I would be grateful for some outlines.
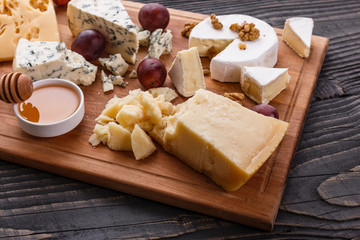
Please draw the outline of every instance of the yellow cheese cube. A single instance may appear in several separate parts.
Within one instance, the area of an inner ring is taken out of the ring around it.
[[[138,160],[145,158],[152,154],[156,149],[155,145],[151,140],[150,136],[147,135],[146,132],[137,125],[136,124],[131,134],[131,143],[133,152],[135,156],[135,159]]]

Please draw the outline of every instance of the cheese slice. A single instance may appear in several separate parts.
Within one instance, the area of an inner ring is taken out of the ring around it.
[[[194,47],[187,50],[179,51],[177,55],[172,64],[168,73],[174,85],[177,90],[182,96],[187,97],[193,96],[198,89],[204,89],[206,88],[205,84],[203,71],[201,62],[200,58],[198,54],[197,48]]]
[[[219,30],[214,29],[209,18],[206,19],[194,27],[189,37],[189,46],[198,48],[200,56],[207,56],[208,49],[214,46],[220,53],[213,58],[210,63],[210,67],[211,77],[216,80],[223,82],[240,82],[241,66],[255,66],[272,67],[277,63],[278,43],[278,38],[275,31],[270,25],[263,21],[253,17],[245,15],[233,14],[235,15],[222,15],[217,17],[223,25],[223,28]],[[238,34],[230,30],[229,27],[235,23],[241,24],[245,21],[248,23],[254,23],[256,28],[260,29],[260,37],[253,41],[242,41],[238,38]],[[239,43],[243,43],[247,45],[245,50],[239,48]]]
[[[275,97],[284,89],[285,89],[287,84],[290,80],[290,76],[287,68],[276,68],[254,67],[243,67],[241,74],[241,87],[244,93],[245,94],[254,101],[259,104],[267,104]]]
[[[308,58],[310,54],[311,41],[313,28],[314,26],[314,22],[312,18],[300,17],[294,17],[286,20],[283,35],[283,39],[286,44],[296,52],[299,56],[304,58]]]
[[[200,88],[194,96],[182,104],[178,105],[175,115],[164,118],[161,124],[156,125],[150,133],[164,148],[168,152],[176,156],[197,171],[204,173],[209,176],[212,180],[224,189],[228,191],[234,191],[246,183],[264,163],[275,150],[283,138],[288,128],[288,123],[280,120],[262,115],[250,110],[231,100],[206,90]]]
[[[0,3],[0,61],[5,61],[13,59],[18,41],[21,38],[25,38],[31,41],[60,41],[60,37],[54,8],[52,1],[35,0],[31,1],[17,0],[2,0]]]
[[[67,12],[69,27],[73,35],[76,36],[81,31],[85,29],[95,29],[102,33],[106,39],[107,43],[105,49],[108,53],[113,54],[120,53],[123,58],[129,63],[134,64],[136,60],[136,54],[138,51],[137,27],[131,20],[126,10],[120,0],[73,0],[68,3]]]

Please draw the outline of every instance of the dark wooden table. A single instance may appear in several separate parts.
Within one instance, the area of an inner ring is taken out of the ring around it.
[[[0,160],[0,239],[101,239],[146,238],[205,239],[211,238],[262,239],[360,239],[360,73],[360,0],[346,1],[289,1],[240,1],[236,0],[222,1],[217,0],[205,1],[163,0],[158,2],[168,7],[205,14],[221,14],[238,13],[251,15],[264,20],[275,27],[282,28],[286,18],[294,16],[304,16],[313,18],[315,22],[314,34],[331,39],[329,49],[317,84],[297,151],[293,161],[286,188],[273,232],[267,232],[128,195],[18,165]],[[152,1],[138,1],[145,3]]]

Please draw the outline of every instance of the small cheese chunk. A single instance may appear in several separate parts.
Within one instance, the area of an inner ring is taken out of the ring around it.
[[[182,104],[178,105],[176,113],[172,116],[167,117],[149,133],[164,147],[164,149],[168,152],[176,156],[194,169],[207,175],[216,183],[224,189],[228,191],[234,191],[246,183],[264,163],[275,150],[287,131],[288,123],[280,120],[262,115],[248,109],[240,105],[229,99],[206,90],[200,88],[194,96]]]
[[[80,31],[87,29],[95,29],[102,33],[106,39],[107,43],[105,49],[108,53],[113,54],[120,53],[123,58],[129,63],[134,64],[136,60],[136,54],[138,50],[137,27],[131,20],[126,10],[120,0],[71,0],[67,7],[67,14],[69,27],[73,35],[77,36]]]
[[[101,76],[103,91],[104,93],[110,91],[114,89],[114,87],[111,79],[106,75],[104,71],[101,71]]]
[[[0,3],[0,44],[1,48],[0,61],[12,60],[14,56],[16,47],[20,38],[24,38],[33,41],[60,41],[60,37],[54,8],[52,1],[32,0],[34,1],[14,0],[2,0]]]
[[[110,149],[115,150],[119,150],[130,151],[132,150],[131,141],[131,135],[129,131],[117,123],[111,122],[106,125],[107,126],[109,130],[108,134],[107,145]]]
[[[156,150],[156,146],[155,145],[152,141],[150,137],[146,133],[146,132],[137,125],[136,124],[131,134],[131,143],[133,152],[135,156],[135,159],[138,160],[145,158],[149,156]]]
[[[198,89],[206,89],[204,78],[203,70],[200,58],[196,46],[187,50],[179,51],[175,59],[172,64],[168,73],[174,85],[177,90],[182,96],[187,97],[193,96]]]
[[[124,76],[127,71],[129,66],[122,57],[121,54],[113,54],[115,55],[110,55],[110,57],[108,58],[100,58],[98,59],[101,65],[111,72],[112,74],[117,75]]]
[[[172,37],[173,37],[170,30],[166,29],[164,33],[162,29],[155,29],[157,30],[153,31],[150,37],[150,41],[148,51],[148,56],[146,57],[155,58],[159,59],[162,54],[170,54],[172,49]]]
[[[295,17],[287,19],[286,20],[283,35],[283,39],[286,44],[296,52],[299,56],[304,58],[308,58],[310,54],[311,41],[313,28],[314,26],[314,22],[312,18],[300,17]]]
[[[91,85],[95,81],[96,77],[97,67],[86,60],[79,54],[70,50],[66,49],[64,42],[40,41],[31,42],[22,38],[17,46],[13,63],[13,72],[21,72],[29,76],[34,81],[49,78],[60,78],[69,80],[77,84],[81,84],[85,86]]]
[[[147,90],[154,98],[158,97],[160,95],[164,95],[165,101],[167,101],[169,102],[178,97],[177,93],[172,89],[168,87],[160,87],[156,88],[152,88]]]
[[[113,85],[118,85],[122,87],[125,87],[126,85],[122,76],[118,75],[114,76],[116,75],[110,75],[109,77],[112,81]]]
[[[241,72],[241,79],[240,83],[243,91],[246,95],[254,101],[259,104],[267,104],[283,90],[290,81],[290,76],[287,68],[276,68],[254,67],[243,67]]]
[[[138,32],[138,37],[139,45],[141,46],[148,47],[150,42],[150,38],[151,32],[149,30],[146,30]]]

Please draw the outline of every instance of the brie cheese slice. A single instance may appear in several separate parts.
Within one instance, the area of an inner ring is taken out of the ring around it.
[[[296,52],[299,56],[304,58],[308,58],[310,54],[311,41],[313,28],[314,27],[314,23],[312,18],[300,17],[294,17],[286,20],[283,35],[283,39],[286,44]]]
[[[198,89],[206,89],[205,84],[203,71],[201,62],[200,58],[198,54],[197,48],[194,47],[187,50],[179,51],[175,59],[172,64],[168,73],[171,79],[173,84],[177,90],[182,96],[187,97],[193,96]]]
[[[276,68],[254,67],[243,67],[241,77],[241,87],[245,95],[254,101],[259,104],[267,104],[275,97],[284,89],[285,89],[287,84],[290,80],[290,76],[287,68]]]

